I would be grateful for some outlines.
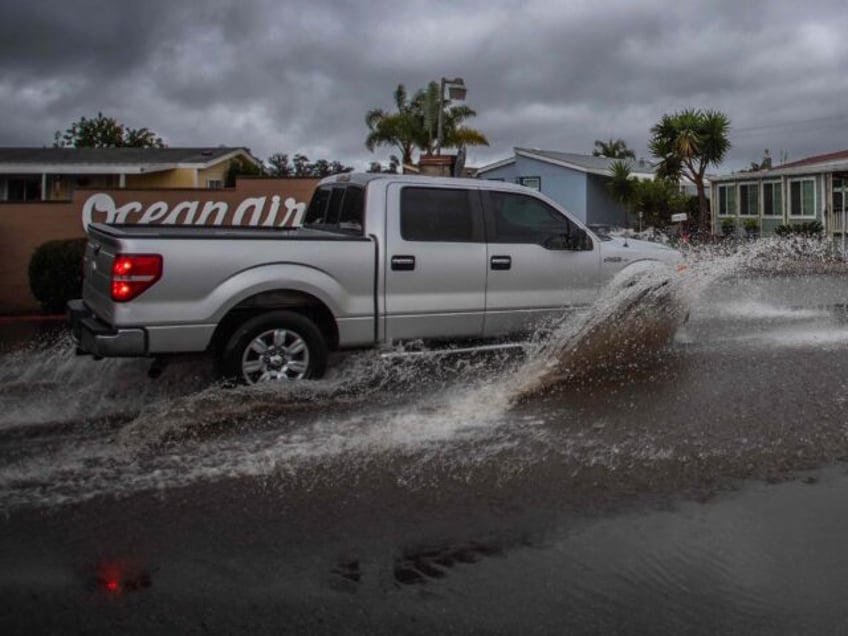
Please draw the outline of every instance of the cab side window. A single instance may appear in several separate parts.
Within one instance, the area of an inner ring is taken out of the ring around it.
[[[571,236],[576,227],[568,219],[544,202],[533,197],[517,193],[491,191],[489,195],[489,205],[491,216],[490,242],[501,243],[518,243],[546,245],[552,240],[563,239]]]
[[[303,225],[322,229],[339,230],[351,233],[362,234],[363,230],[364,204],[364,190],[358,186],[327,186],[316,189],[307,209]]]
[[[475,240],[474,222],[472,200],[472,191],[460,189],[417,187],[404,187],[401,193],[400,204],[400,225],[401,237],[407,241],[451,242],[471,242]]]

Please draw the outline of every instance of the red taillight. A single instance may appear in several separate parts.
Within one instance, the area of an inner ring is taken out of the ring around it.
[[[161,255],[155,254],[125,254],[116,256],[112,266],[112,273],[111,298],[117,302],[125,302],[135,298],[159,280],[162,274],[163,261]]]

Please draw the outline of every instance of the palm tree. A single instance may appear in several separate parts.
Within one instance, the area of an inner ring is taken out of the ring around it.
[[[699,204],[699,229],[704,232],[708,231],[709,215],[705,191],[704,180],[707,167],[712,164],[717,166],[723,159],[731,145],[729,138],[730,121],[724,113],[714,110],[687,109],[670,115],[666,114],[651,130],[652,137],[649,144],[652,154],[660,160],[657,170],[657,176],[678,181],[681,175],[687,176],[696,186]]]
[[[631,176],[630,163],[619,159],[611,163],[609,169],[610,179],[607,184],[607,188],[614,199],[621,205],[625,212],[625,222],[624,226],[628,227],[628,219],[627,214],[628,208],[635,204],[637,186],[635,178]]]
[[[413,164],[412,152],[416,148],[425,153],[432,154],[436,145],[438,115],[441,106],[443,120],[442,147],[461,147],[465,145],[488,145],[488,140],[481,132],[463,125],[464,121],[477,114],[474,110],[464,105],[447,107],[448,101],[443,101],[440,106],[440,88],[438,82],[431,82],[426,88],[418,90],[410,100],[403,85],[398,85],[394,95],[397,112],[389,113],[381,109],[373,109],[366,114],[365,120],[370,132],[366,138],[365,145],[371,152],[378,146],[387,145],[399,148],[403,164]]]
[[[403,84],[399,84],[394,93],[394,100],[397,112],[389,113],[381,109],[372,109],[366,113],[365,121],[370,132],[366,138],[365,145],[372,153],[376,147],[384,145],[395,146],[400,150],[401,159],[403,164],[409,164],[413,163],[412,154],[413,150],[416,145],[416,131],[418,127],[413,105],[408,98],[406,90]]]
[[[615,139],[611,139],[607,142],[600,140],[595,140],[594,145],[593,156],[606,157],[616,159],[635,159],[635,153],[627,147],[626,142],[620,138]]]

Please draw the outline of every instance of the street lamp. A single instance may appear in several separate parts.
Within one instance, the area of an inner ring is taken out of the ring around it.
[[[460,77],[449,79],[442,77],[440,83],[440,96],[438,116],[437,133],[436,154],[440,156],[443,136],[445,89],[447,86],[449,99],[454,100],[464,101],[466,96],[467,90],[464,84],[464,80]]]

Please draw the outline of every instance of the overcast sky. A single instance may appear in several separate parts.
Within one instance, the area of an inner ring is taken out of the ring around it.
[[[720,109],[730,117],[732,150],[718,173],[745,166],[770,149],[772,156],[794,159],[848,148],[848,11],[843,1],[713,0],[709,2],[664,0],[526,0],[520,3],[497,0],[402,2],[379,0],[0,0],[0,146],[50,146],[55,132],[81,116],[95,116],[98,110],[132,127],[150,127],[171,146],[245,145],[262,160],[275,152],[304,153],[311,159],[338,159],[361,170],[372,160],[387,160],[392,149],[365,150],[365,112],[374,107],[390,108],[396,84],[403,83],[412,91],[439,77],[463,77],[468,88],[467,103],[479,113],[470,123],[488,136],[491,147],[470,150],[468,164],[478,166],[510,156],[514,145],[590,154],[594,140],[622,137],[637,154],[647,158],[649,130],[663,114],[687,107]]]

